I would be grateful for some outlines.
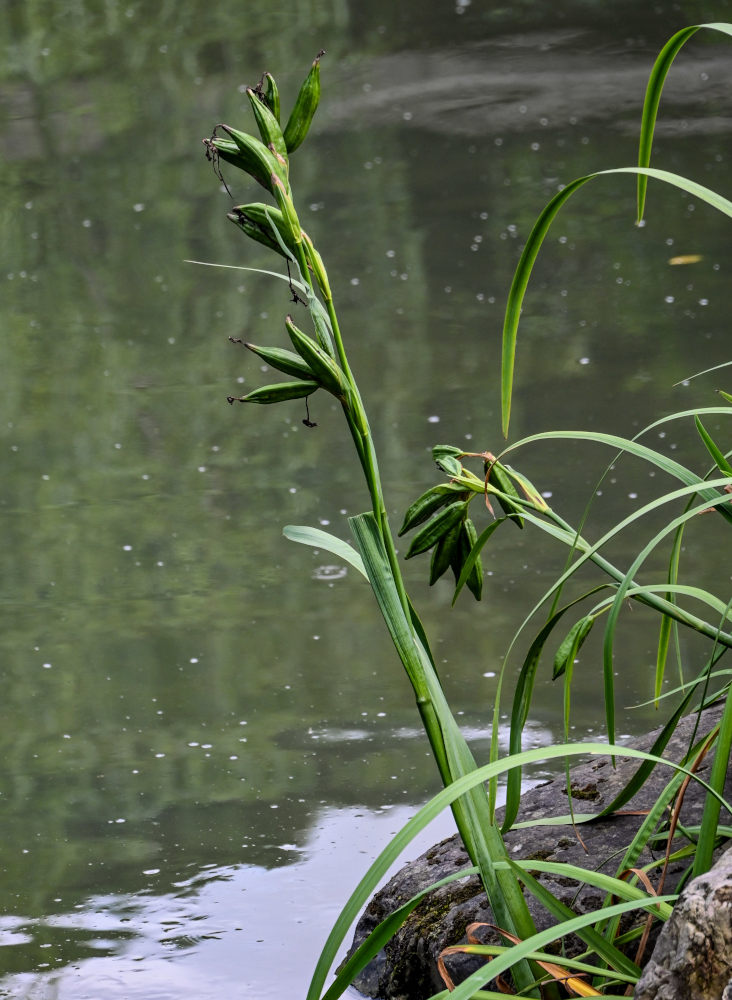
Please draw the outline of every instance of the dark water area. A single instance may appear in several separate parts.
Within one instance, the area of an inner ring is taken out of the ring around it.
[[[537,214],[559,186],[593,170],[633,164],[645,82],[658,48],[682,25],[732,19],[732,3],[516,3],[293,0],[287,5],[209,1],[7,0],[0,12],[1,258],[0,583],[2,706],[0,792],[0,996],[45,1000],[270,997],[304,993],[316,957],[339,907],[388,837],[439,787],[410,693],[366,585],[333,557],[289,544],[280,534],[284,523],[321,525],[346,539],[346,518],[368,504],[340,413],[318,394],[313,402],[317,430],[303,428],[299,406],[228,408],[226,398],[266,381],[257,362],[227,337],[285,344],[286,285],[250,272],[196,266],[190,260],[249,267],[277,266],[225,220],[231,203],[206,162],[200,140],[221,120],[249,129],[245,88],[269,68],[288,103],[317,50],[324,47],[322,104],[306,147],[293,158],[292,180],[305,225],[326,259],[346,340],[377,439],[390,516],[397,522],[412,499],[436,481],[429,448],[444,441],[475,451],[500,449],[500,337],[505,299],[520,249]],[[716,405],[726,373],[688,381],[690,375],[730,360],[729,228],[721,216],[677,191],[651,185],[645,227],[636,228],[633,179],[609,176],[578,191],[553,225],[528,290],[519,337],[512,439],[550,429],[590,429],[630,436],[662,415],[693,405]],[[513,634],[563,562],[564,552],[534,534],[505,529],[489,550],[483,603],[462,596],[454,610],[447,581],[428,589],[425,559],[408,562],[406,577],[440,661],[446,689],[481,760],[487,752],[497,675]],[[720,35],[700,31],[676,59],[662,106],[653,163],[729,194],[731,50]],[[569,521],[579,517],[611,455],[588,443],[530,445],[514,459]],[[626,613],[617,653],[621,734],[640,733],[661,717],[652,707],[624,710],[651,697],[657,635],[650,615]],[[627,459],[604,484],[593,511],[593,537],[655,494],[648,468]],[[587,644],[575,669],[574,736],[603,735],[600,639]],[[709,517],[689,534],[682,564],[690,578],[724,592],[730,565]],[[562,738],[562,691],[549,681],[550,662],[526,732],[529,746]],[[652,431],[648,441],[702,472],[708,467],[689,424]],[[650,529],[619,539],[613,557],[626,566]],[[708,650],[682,635],[687,670],[698,669]],[[261,195],[228,172],[235,204]]]

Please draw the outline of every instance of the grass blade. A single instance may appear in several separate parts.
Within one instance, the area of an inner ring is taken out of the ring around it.
[[[650,75],[645,95],[640,132],[638,167],[648,167],[650,163],[655,126],[659,104],[665,80],[674,59],[681,48],[697,31],[704,28],[718,31],[732,36],[732,24],[718,22],[685,27],[670,38],[657,57]],[[647,185],[647,177],[640,173],[637,184],[638,222],[643,218]]]
[[[695,877],[708,871],[712,863],[719,822],[720,802],[713,796],[708,794],[705,803],[695,857],[692,876]],[[724,789],[732,748],[732,691],[727,696],[720,726],[709,782],[712,788],[717,790]]]
[[[523,301],[534,263],[550,225],[564,204],[574,192],[588,182],[602,176],[627,173],[656,179],[676,187],[732,218],[732,202],[710,189],[677,174],[653,168],[640,167],[623,167],[600,171],[573,180],[549,201],[538,217],[525,244],[515,271],[510,289],[504,318],[501,379],[502,401],[502,425],[504,436],[508,436],[513,385],[517,331]]]
[[[365,577],[367,576],[362,557],[348,543],[321,529],[307,526],[288,525],[283,528],[283,535],[292,541],[327,551],[349,563]]]
[[[340,969],[334,981],[323,996],[322,1000],[337,1000],[351,984],[355,978],[395,934],[424,897],[433,891],[452,882],[478,873],[477,867],[472,866],[451,875],[425,888],[387,916],[368,936]]]
[[[543,649],[553,629],[569,609],[601,590],[609,588],[609,584],[602,584],[556,611],[544,625],[532,643],[520,671],[515,690],[512,708],[509,741],[509,754],[519,753],[522,748],[521,738],[529,713],[536,674]],[[507,782],[507,795],[504,816],[503,832],[510,829],[518,812],[521,790],[521,772],[519,768],[514,768],[509,772]]]

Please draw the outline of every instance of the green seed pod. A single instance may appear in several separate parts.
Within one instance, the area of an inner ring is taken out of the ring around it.
[[[434,516],[414,537],[405,557],[408,559],[429,549],[457,523],[461,521],[467,508],[467,502],[460,500],[452,503]]]
[[[234,207],[227,217],[242,229],[246,235],[284,257],[286,256],[281,244],[282,242],[294,257],[295,246],[290,237],[281,212],[272,206],[268,206],[262,203],[252,203]],[[276,236],[272,226],[276,227],[280,240]]]
[[[250,101],[263,144],[268,147],[272,146],[276,152],[287,162],[287,149],[281,128],[277,119],[266,103],[258,95],[252,88],[247,88],[247,95]]]
[[[271,150],[259,140],[248,134],[232,128],[222,123],[220,126],[234,142],[237,148],[238,154],[237,158],[226,155],[216,136],[212,141],[218,150],[221,157],[244,170],[268,190],[274,193],[271,177],[273,173],[287,186],[287,173]]]
[[[466,517],[461,526],[459,547],[461,560],[459,571],[455,571],[455,579],[457,583],[467,560],[477,540],[477,532],[471,519]],[[466,581],[468,587],[478,601],[482,598],[483,572],[480,556],[478,556],[472,566]]]
[[[287,187],[275,172],[271,176],[272,190],[277,200],[282,216],[286,234],[285,243],[291,242],[295,244],[302,243],[302,232],[293,201],[288,192]]]
[[[432,453],[433,459],[440,469],[448,475],[456,476],[461,474],[462,466],[458,457],[464,454],[461,450],[452,446],[444,445],[438,445],[433,447]]]
[[[323,349],[316,342],[301,331],[295,326],[291,316],[287,316],[286,321],[287,330],[294,347],[310,369],[320,385],[339,399],[345,399],[347,391],[341,370]]]
[[[271,404],[293,399],[301,398],[309,396],[319,388],[319,384],[311,380],[299,380],[282,383],[272,384],[258,388],[241,397],[227,396],[228,402],[232,404],[237,401],[264,404]]]
[[[267,72],[264,76],[264,81],[266,82],[266,86],[264,94],[264,98],[270,110],[279,124],[280,120],[280,98],[278,88],[274,78],[271,73]]]
[[[262,347],[249,343],[244,343],[245,347],[254,353],[270,366],[283,373],[302,380],[314,380],[314,375],[312,371],[299,355],[285,349],[276,347],[268,348]]]
[[[445,573],[452,563],[455,547],[459,545],[461,530],[461,522],[457,522],[446,534],[441,537],[434,547],[431,560],[429,584],[431,586]]]
[[[488,482],[493,484],[503,493],[518,500],[520,496],[511,478],[505,468],[497,461],[485,463]],[[522,506],[513,503],[505,497],[498,495],[497,499],[505,514],[510,516],[510,520],[514,521],[520,529],[524,527],[524,519],[521,515]]]
[[[565,672],[568,665],[572,665],[579,650],[593,627],[595,619],[592,615],[588,615],[576,622],[560,645],[554,659],[552,680],[555,680]]]
[[[406,511],[403,523],[398,533],[401,536],[426,520],[439,509],[462,495],[462,500],[468,496],[461,487],[453,484],[440,484],[427,491],[414,501]]]
[[[311,270],[326,301],[332,300],[332,295],[325,266],[320,255],[314,246],[309,236],[302,230],[303,241],[305,245],[307,262]]]
[[[321,51],[314,61],[306,79],[300,89],[295,105],[284,130],[284,138],[287,150],[289,154],[299,147],[304,140],[308,132],[319,103],[321,90],[320,77],[320,60],[325,51]]]

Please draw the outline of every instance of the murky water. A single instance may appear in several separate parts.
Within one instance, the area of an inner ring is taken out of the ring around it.
[[[321,524],[346,538],[344,517],[367,504],[339,413],[316,396],[316,431],[303,428],[299,408],[229,409],[224,397],[260,383],[261,371],[229,335],[282,344],[286,296],[279,284],[249,273],[196,267],[185,260],[272,266],[225,221],[229,203],[205,161],[200,141],[217,121],[245,122],[243,87],[271,68],[288,100],[317,49],[325,47],[323,104],[312,139],[293,161],[293,181],[311,233],[326,257],[350,351],[373,420],[393,519],[434,479],[428,448],[439,441],[498,449],[498,374],[502,307],[519,249],[538,210],[561,183],[594,169],[631,163],[644,82],[656,51],[677,26],[732,16],[732,3],[591,4],[485,4],[298,2],[280,5],[212,0],[169,4],[12,0],[1,13],[0,107],[3,149],[0,445],[4,458],[0,496],[3,708],[0,732],[0,996],[35,998],[212,998],[301,994],[333,917],[377,849],[438,786],[410,695],[365,585],[331,558],[284,542],[284,523]],[[513,434],[580,426],[631,434],[662,413],[700,402],[713,405],[720,378],[673,384],[729,357],[729,228],[709,210],[671,191],[652,188],[646,228],[633,228],[633,183],[615,177],[577,194],[553,229],[529,291],[521,330]],[[440,659],[446,686],[480,756],[485,752],[497,672],[511,636],[564,554],[506,529],[487,560],[486,599],[450,610],[450,586],[426,587],[424,561],[407,564],[410,584]],[[730,167],[729,48],[700,35],[681,54],[662,107],[656,162],[725,191]],[[518,464],[574,518],[609,457],[586,446],[532,447]],[[647,618],[634,611],[618,659],[629,703],[649,696],[655,639]],[[630,463],[604,485],[597,530],[650,496],[648,472]],[[602,732],[596,652],[589,646],[576,672],[575,732]],[[684,565],[718,583],[729,580],[728,562],[709,523],[688,542]],[[531,740],[548,741],[561,731],[560,694],[547,683],[530,723]],[[668,428],[652,440],[705,469],[691,429]],[[623,732],[642,730],[656,717],[648,708],[622,717]],[[231,176],[237,203],[260,196]],[[696,264],[670,266],[671,257],[700,254]],[[631,538],[615,552],[621,562],[634,550]],[[702,654],[684,639],[692,664]]]

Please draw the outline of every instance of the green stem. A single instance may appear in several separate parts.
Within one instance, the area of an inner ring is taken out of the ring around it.
[[[350,368],[332,296],[325,299],[339,362],[352,394],[350,402],[353,412],[344,404],[344,408],[352,435],[357,442],[359,457],[372,501],[372,509],[378,523],[389,563],[403,609],[408,619],[410,615],[409,603],[400,568],[386,510],[376,454],[365,408],[355,379]]]
[[[703,635],[728,647],[732,646],[732,636],[700,618],[681,608],[677,604],[657,595],[646,593],[631,595],[631,599],[635,600],[693,629]],[[542,513],[561,528],[574,535],[576,548],[586,555],[593,546],[581,536],[566,522],[553,511],[545,509]],[[597,552],[589,554],[589,559],[615,581],[621,583],[625,578],[625,574]]]

